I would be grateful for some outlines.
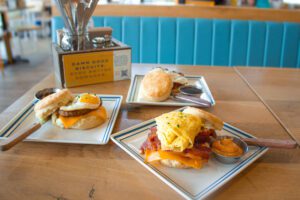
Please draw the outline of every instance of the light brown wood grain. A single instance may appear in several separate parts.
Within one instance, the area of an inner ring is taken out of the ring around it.
[[[107,145],[58,144],[25,142],[21,143],[9,151],[0,153],[0,199],[75,199],[89,199],[89,193],[96,199],[181,199],[181,197],[122,150],[110,141]],[[207,82],[216,100],[216,106],[207,110],[215,114],[227,122],[258,137],[281,139],[290,139],[289,136],[263,104],[232,68],[216,67],[168,66],[162,66],[181,71],[187,75],[204,75]],[[298,199],[300,192],[297,188],[300,175],[300,150],[279,150],[275,149],[268,151],[265,155],[210,197],[216,199],[260,199]],[[74,92],[90,92],[104,94],[121,94],[125,97],[114,129],[114,132],[118,131],[178,108],[174,107],[134,106],[125,104],[126,96],[130,81],[122,81],[85,86],[70,89]],[[0,126],[5,125],[18,111],[32,100],[34,92],[42,88],[55,86],[54,75],[49,75],[3,112],[0,116]],[[133,65],[133,74],[143,74],[155,66],[153,65],[146,65]]]
[[[267,104],[270,108],[278,117],[283,123],[295,138],[300,145],[300,86],[300,69],[280,69],[272,68],[268,69],[258,68],[244,68],[241,67],[237,69],[245,78],[251,85],[258,94]]]
[[[93,16],[133,16],[156,17],[171,17],[194,18],[224,19],[256,20],[263,21],[279,21],[296,22],[300,22],[300,12],[296,10],[280,9],[260,9],[256,8],[220,6],[215,7],[207,6],[180,5],[174,5],[170,6],[162,5],[117,5],[110,4],[106,5],[98,5],[95,10]],[[53,16],[57,16],[60,15],[55,5],[52,8]]]

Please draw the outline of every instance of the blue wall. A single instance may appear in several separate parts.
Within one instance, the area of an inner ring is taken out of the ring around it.
[[[93,18],[95,27],[108,26],[113,27],[113,36],[117,39],[131,46],[132,48],[132,63],[139,63],[185,64],[192,65],[244,66],[263,66],[300,68],[300,24],[296,23],[288,23],[266,22],[234,20],[206,19],[176,18],[129,17],[103,17],[95,16]],[[63,28],[63,20],[59,17],[52,18],[52,32],[53,42],[56,39],[55,30]]]

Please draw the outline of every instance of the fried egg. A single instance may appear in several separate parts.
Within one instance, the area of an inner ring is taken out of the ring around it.
[[[84,93],[75,97],[75,98],[72,103],[66,106],[64,106],[60,107],[60,110],[67,111],[72,111],[86,109],[96,109],[100,106],[101,102],[100,98],[94,94]]]

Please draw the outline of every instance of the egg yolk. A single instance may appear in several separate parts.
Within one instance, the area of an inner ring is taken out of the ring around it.
[[[100,102],[99,97],[98,97],[94,95],[88,94],[84,94],[80,96],[79,101],[79,102],[93,104],[99,104]]]

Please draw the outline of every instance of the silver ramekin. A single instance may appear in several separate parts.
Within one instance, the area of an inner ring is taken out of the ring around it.
[[[230,138],[234,140],[232,141],[242,148],[243,152],[244,153],[240,156],[225,156],[218,153],[214,151],[213,147],[212,150],[212,151],[217,160],[221,162],[226,164],[230,164],[235,163],[240,160],[241,157],[245,155],[248,151],[248,146],[245,142],[240,139],[236,137],[228,136],[218,136],[214,141],[223,139],[228,138]]]

